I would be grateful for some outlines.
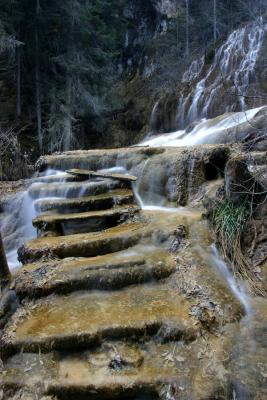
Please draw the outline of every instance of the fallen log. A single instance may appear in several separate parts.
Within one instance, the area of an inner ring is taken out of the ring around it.
[[[69,174],[75,175],[78,176],[85,176],[89,178],[92,177],[96,177],[105,178],[114,179],[122,181],[132,181],[132,182],[137,180],[137,177],[132,175],[124,174],[106,174],[104,173],[87,170],[77,169],[72,169],[65,171]]]

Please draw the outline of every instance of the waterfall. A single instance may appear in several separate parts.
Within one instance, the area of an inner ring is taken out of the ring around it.
[[[226,41],[217,49],[212,63],[207,71],[203,68],[204,62],[203,56],[199,61],[195,60],[184,74],[182,81],[185,87],[181,94],[181,100],[178,109],[177,122],[179,127],[183,127],[195,121],[200,118],[213,116],[221,114],[226,111],[227,106],[229,111],[244,110],[247,108],[247,102],[245,96],[251,93],[252,85],[256,83],[253,74],[262,46],[267,28],[267,23],[263,22],[261,17],[254,23],[236,30],[230,34]],[[186,92],[188,85],[190,85],[190,89],[189,93]]]
[[[201,58],[193,61],[183,75],[182,79],[182,83],[184,83],[191,82],[197,78],[202,70],[205,60],[203,55]]]
[[[1,221],[1,228],[3,235],[3,240],[7,255],[7,259],[10,269],[14,270],[20,266],[17,253],[18,248],[23,245],[23,243],[36,237],[36,229],[32,226],[32,221],[39,213],[38,204],[44,199],[56,198],[52,197],[49,192],[45,193],[40,191],[40,195],[35,199],[32,195],[32,191],[38,191],[38,188],[44,183],[48,181],[49,177],[56,175],[59,180],[58,185],[65,182],[66,173],[65,172],[49,169],[44,174],[44,175],[38,178],[33,178],[28,189],[25,191],[9,198],[4,206],[4,216]],[[60,199],[60,195],[55,197]]]
[[[218,271],[227,284],[230,289],[239,302],[243,305],[246,315],[251,315],[251,303],[249,297],[246,293],[244,288],[240,282],[238,285],[233,275],[230,271],[227,265],[221,258],[217,249],[215,245],[212,245],[211,248],[212,252],[210,260],[212,264]]]
[[[147,137],[152,136],[150,135],[157,131],[157,114],[159,103],[159,99],[155,104],[152,110],[149,123],[149,134],[148,132]]]
[[[249,131],[251,133],[251,128],[258,125],[254,122],[254,118],[261,115],[264,118],[266,118],[267,107],[259,107],[242,112],[232,113],[227,113],[216,118],[210,119],[203,119],[199,121],[191,131],[181,130],[152,137],[145,140],[139,144],[139,146],[162,147],[177,147],[201,144],[228,143],[237,142],[243,139]],[[196,113],[196,109],[192,109],[192,113]],[[193,107],[197,107],[196,102]]]
[[[207,243],[203,238],[202,232],[203,226],[200,220],[200,214],[197,210],[196,215],[197,224],[189,228],[189,233],[194,230],[194,236],[200,249],[200,253],[209,269],[216,269],[220,276],[225,282],[236,299],[242,304],[246,314],[236,329],[236,341],[231,348],[231,356],[229,374],[229,387],[232,392],[233,399],[240,400],[247,399],[246,394],[255,383],[251,385],[250,376],[258,371],[255,367],[262,349],[253,336],[257,335],[258,323],[255,313],[254,305],[240,283],[236,282],[230,268],[220,257],[216,247],[212,246],[210,252]],[[157,180],[158,169],[151,156],[139,158],[136,163],[129,161],[122,152],[116,159],[110,158],[110,168],[100,170],[105,173],[135,173],[140,178],[133,188],[140,206],[148,215],[153,213],[153,218],[158,220],[160,228],[168,224],[173,220],[176,224],[176,216],[192,217],[194,210],[187,208],[162,206],[158,201],[158,185],[161,180]],[[22,224],[24,231],[23,241],[35,236],[36,232],[31,226],[31,220],[38,212],[38,204],[44,199],[51,198],[51,189],[47,187],[53,186],[54,195],[60,195],[64,198],[81,196],[81,192],[77,189],[82,182],[71,182],[75,190],[70,188],[66,173],[53,170],[49,170],[38,178],[34,178],[31,185],[27,191],[19,196],[20,201],[19,214],[26,218],[18,224],[15,224],[17,215],[10,215],[9,226],[16,225],[16,229]],[[140,255],[140,250],[146,259],[146,253],[156,250],[155,245],[142,240],[140,246],[123,250],[123,258]],[[165,173],[171,180],[174,173],[167,157],[163,164]],[[231,310],[231,302],[235,299],[226,296],[225,310]],[[87,194],[86,185],[101,184],[101,182],[83,182],[83,195]],[[193,179],[194,165],[194,158],[189,169],[189,181]],[[184,249],[194,244],[190,234]],[[147,187],[147,193],[142,192],[142,186],[144,182]],[[182,220],[177,217],[177,228]],[[225,331],[227,332],[228,327],[234,323],[226,324]],[[13,204],[13,209],[17,208],[18,204]],[[168,192],[164,190],[165,200]],[[229,355],[223,353],[223,358]],[[256,352],[257,358],[253,358]],[[172,185],[169,181],[170,186],[172,191]],[[244,385],[239,384],[245,381]],[[183,345],[183,341],[178,341]],[[202,296],[202,290],[199,295]]]

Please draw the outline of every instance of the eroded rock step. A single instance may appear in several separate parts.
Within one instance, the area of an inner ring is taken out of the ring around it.
[[[81,212],[103,210],[110,208],[116,205],[122,205],[126,204],[133,203],[134,197],[132,190],[128,189],[118,189],[112,191],[94,196],[83,197],[79,198],[67,199],[43,199],[35,201],[35,207],[36,211],[40,212],[55,211],[62,213],[77,212]]]
[[[48,295],[52,293],[68,293],[78,290],[89,290],[96,289],[109,290],[120,289],[126,286],[165,278],[175,271],[176,265],[174,256],[162,249],[153,248],[146,252],[142,246],[137,246],[126,251],[85,259],[67,259],[24,266],[17,274],[15,278],[15,286],[17,295],[21,298],[26,297],[38,297]]]
[[[177,339],[189,341],[195,338],[199,329],[199,324],[190,314],[190,302],[180,297],[177,291],[163,284],[151,285],[145,284],[131,287],[124,290],[111,292],[76,292],[70,295],[53,296],[38,300],[34,304],[30,303],[21,308],[15,313],[6,329],[2,340],[3,348],[7,351],[14,351],[18,352],[22,350],[28,352],[50,351],[52,349],[65,349],[90,346],[100,343],[105,339],[127,338],[127,340],[148,337],[156,334],[160,340],[173,340]]]
[[[45,237],[36,239],[29,242],[19,249],[19,259],[23,264],[33,262],[43,257],[56,257],[60,258],[73,257],[92,257],[122,250],[136,244],[141,237],[146,232],[145,225],[141,223],[131,223],[111,228],[101,232],[88,233],[54,237]]]
[[[173,239],[172,234],[174,234],[179,223],[185,219],[178,215],[163,215],[155,221],[153,221],[153,213],[151,213],[151,218],[150,222],[146,220],[142,222],[132,222],[113,227],[101,232],[96,232],[54,237],[43,237],[30,241],[20,248],[18,252],[20,261],[24,264],[28,263],[32,263],[42,258],[47,258],[56,257],[60,258],[75,257],[92,257],[122,250],[128,248],[137,244],[140,239],[144,239],[150,237],[152,238],[152,242],[157,243],[171,242]],[[166,224],[162,225],[162,218]]]
[[[115,179],[123,181],[128,181],[135,182],[137,179],[137,177],[129,174],[123,173],[124,174],[118,173],[105,173],[87,170],[76,169],[72,169],[65,172],[69,173],[67,174],[72,174],[76,176],[79,176],[87,178],[97,177],[102,178],[106,178]]]
[[[200,337],[192,343],[181,346],[180,342],[157,344],[151,342],[143,343],[141,347],[134,344],[119,342],[106,342],[101,346],[95,349],[66,354],[62,352],[52,352],[47,354],[21,353],[14,356],[7,360],[4,366],[3,377],[3,384],[14,388],[31,387],[33,378],[39,389],[39,394],[56,395],[58,400],[111,399],[168,399],[171,394],[175,393],[178,398],[199,400],[224,398],[219,395],[225,393],[226,387],[230,382],[230,378],[226,373],[222,379],[221,374],[227,363],[225,356],[230,350],[232,332],[228,331],[225,339],[213,337],[209,337],[210,346],[207,350],[205,340]],[[209,373],[212,379],[205,377]]]
[[[61,182],[48,184],[42,183],[34,183],[29,189],[29,195],[34,199],[46,197],[62,197],[69,198],[86,196],[102,194],[111,190],[125,187],[126,183],[113,180],[106,179],[101,181],[71,182]]]
[[[65,235],[77,233],[94,232],[109,228],[116,225],[121,221],[125,220],[128,216],[136,213],[141,209],[136,205],[132,204],[127,207],[123,206],[119,206],[106,210],[84,212],[67,214],[43,214],[37,217],[33,221],[33,226],[37,228],[39,236],[41,236],[47,232],[52,232],[56,235],[61,234]]]
[[[63,173],[59,173],[45,176],[39,176],[35,178],[34,177],[34,182],[50,184],[48,183],[54,183],[61,182],[59,183],[66,182],[79,182],[87,180],[86,177],[79,176],[75,176],[70,174],[65,173],[67,172],[61,172]]]
[[[37,164],[39,171],[44,171],[50,168],[60,170],[64,170],[76,168],[99,170],[99,169],[112,167],[117,164],[118,160],[127,158],[134,159],[136,163],[144,158],[150,157],[156,154],[164,153],[165,149],[161,148],[143,147],[130,147],[126,148],[104,149],[69,151],[60,154],[56,154],[40,157]]]

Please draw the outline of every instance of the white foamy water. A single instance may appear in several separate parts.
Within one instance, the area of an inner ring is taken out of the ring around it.
[[[18,194],[8,200],[4,210],[4,217],[1,222],[1,229],[3,233],[3,238],[6,249],[6,254],[8,263],[11,270],[14,270],[22,266],[18,260],[17,249],[27,241],[36,238],[37,234],[36,229],[32,226],[32,221],[38,214],[38,204],[45,200],[65,198],[66,197],[50,196],[49,190],[42,192],[42,196],[36,199],[31,196],[31,190],[41,187],[40,188],[49,183],[49,179],[55,177],[56,183],[59,187],[65,183],[65,179],[67,175],[65,172],[49,169],[39,177],[35,177],[32,179],[32,183],[26,191]]]
[[[151,138],[140,143],[139,146],[160,147],[177,147],[194,145],[199,144],[204,144],[215,143],[220,138],[226,137],[229,129],[238,127],[254,118],[256,115],[263,107],[259,107],[242,112],[234,113],[228,113],[216,118],[210,119],[204,119],[201,121],[188,133],[184,130],[164,134]]]
[[[252,310],[251,303],[250,299],[246,292],[244,287],[241,282],[237,283],[232,273],[226,263],[221,258],[217,249],[215,245],[212,245],[211,248],[212,252],[211,257],[211,262],[215,267],[227,284],[230,289],[234,295],[238,300],[244,307],[246,315],[250,315]]]
[[[249,24],[232,32],[224,43],[217,49],[212,63],[206,73],[203,69],[204,62],[203,58],[193,61],[191,65],[185,73],[182,79],[182,83],[190,84],[190,90],[186,96],[182,93],[177,115],[177,120],[178,126],[182,127],[193,122],[198,119],[209,116],[213,107],[215,101],[219,105],[218,99],[225,93],[224,87],[231,87],[236,94],[233,98],[229,96],[229,111],[239,108],[242,111],[246,109],[246,99],[244,96],[249,92],[250,84],[254,82],[255,78],[253,74],[261,51],[267,29],[267,25],[261,17],[252,24]]]

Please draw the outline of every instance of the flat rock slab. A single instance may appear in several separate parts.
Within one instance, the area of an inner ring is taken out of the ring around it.
[[[54,237],[45,237],[36,239],[29,242],[18,250],[20,262],[27,263],[33,262],[43,257],[49,258],[54,257],[62,258],[71,257],[92,257],[122,250],[136,244],[139,240],[146,232],[145,225],[141,223],[130,223],[111,228],[101,232],[78,234]]]
[[[34,199],[38,199],[46,197],[56,197],[71,198],[102,194],[107,192],[113,189],[121,188],[123,184],[121,182],[113,180],[108,181],[84,182],[62,182],[46,184],[44,183],[33,183],[29,189],[29,193],[30,197]]]
[[[91,177],[95,177],[104,178],[113,179],[121,181],[128,181],[135,182],[137,179],[137,177],[132,175],[126,174],[117,174],[119,173],[113,174],[109,174],[92,171],[88,170],[78,169],[72,169],[65,171],[69,174],[80,176],[84,176],[89,178]]]
[[[178,226],[183,223],[187,224],[192,221],[201,218],[201,213],[195,212],[187,214],[171,212],[146,211],[140,215],[141,222],[133,222],[120,225],[106,230],[102,232],[87,233],[64,236],[52,237],[43,237],[30,241],[19,249],[19,260],[24,264],[34,263],[42,258],[47,259],[55,257],[59,258],[76,257],[93,257],[122,250],[135,245],[141,240],[152,237],[152,243],[160,244],[167,243],[171,244],[174,238]]]
[[[129,204],[134,202],[134,195],[131,189],[118,189],[112,191],[94,196],[90,196],[70,199],[63,199],[65,198],[57,199],[43,199],[35,201],[35,207],[36,211],[40,212],[55,211],[62,213],[75,212],[81,212],[101,210],[107,209],[117,205]]]
[[[27,297],[38,297],[54,293],[68,293],[78,290],[85,290],[100,289],[110,290],[119,289],[129,285],[162,279],[168,276],[175,271],[176,266],[175,257],[162,249],[153,248],[150,252],[145,251],[141,246],[135,246],[127,252],[124,251],[96,257],[84,259],[65,259],[61,261],[53,261],[25,266],[19,270],[15,278],[15,284],[16,292],[20,298]]]
[[[77,176],[76,176],[62,172],[63,173],[58,173],[50,175],[38,176],[33,179],[34,181],[35,182],[40,183],[44,183],[48,184],[52,183],[56,183],[61,182],[59,183],[66,182],[80,182],[85,180],[86,178],[87,177]]]
[[[10,348],[14,350],[34,351],[54,349],[62,349],[72,347],[93,345],[107,338],[114,338],[131,337],[135,338],[153,335],[157,334],[162,339],[178,339],[191,340],[196,336],[198,329],[197,320],[190,316],[190,303],[181,297],[176,291],[171,289],[166,285],[149,285],[145,284],[119,291],[111,292],[79,292],[66,296],[53,296],[39,300],[33,305],[29,304],[15,313],[2,338],[2,342],[6,349]]]
[[[37,217],[33,221],[33,226],[43,233],[47,231],[61,234],[65,234],[100,231],[118,224],[120,220],[125,220],[128,216],[138,212],[141,209],[136,205],[132,204],[127,207],[123,206],[118,206],[110,209],[67,214],[43,214]]]
[[[81,169],[90,169],[97,170],[114,166],[117,162],[118,158],[130,155],[134,158],[136,158],[140,155],[143,157],[147,157],[164,152],[164,149],[160,148],[159,149],[146,147],[143,148],[139,147],[130,147],[126,148],[104,149],[69,151],[40,157],[35,167],[40,171],[44,171],[49,168],[60,169],[60,170],[77,169],[78,166]]]
[[[136,399],[144,398],[152,400],[158,399],[173,390],[183,399],[209,400],[219,398],[216,394],[222,390],[222,379],[220,373],[225,372],[225,354],[227,354],[232,343],[230,332],[226,339],[211,337],[208,349],[201,337],[189,345],[182,345],[178,342],[159,344],[148,342],[141,345],[119,342],[107,342],[96,349],[75,352],[68,355],[58,352],[52,352],[47,354],[21,353],[14,356],[7,360],[4,366],[2,384],[18,387],[22,384],[38,388],[45,394],[56,395],[58,399],[67,399],[71,400],[84,399]],[[228,375],[224,374],[223,384],[226,385],[229,379]],[[207,373],[210,373],[209,379],[205,378]]]

